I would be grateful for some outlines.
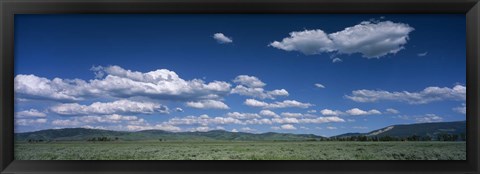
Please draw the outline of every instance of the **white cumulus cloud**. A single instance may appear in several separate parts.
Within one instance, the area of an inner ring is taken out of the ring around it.
[[[238,119],[230,117],[209,117],[209,116],[204,114],[204,115],[197,116],[193,116],[179,117],[181,118],[176,117],[168,120],[162,124],[178,126],[179,125],[199,125],[203,126],[214,125],[237,124],[244,125],[245,123]]]
[[[247,119],[260,118],[261,116],[259,114],[255,113],[244,113],[234,112],[230,112],[225,115],[228,117],[229,117],[237,119]]]
[[[334,63],[338,63],[343,62],[343,60],[337,57],[337,58],[332,59],[333,64]]]
[[[466,114],[466,106],[464,102],[462,105],[463,106],[453,108],[453,110],[457,112],[462,114]]]
[[[284,130],[294,130],[298,129],[294,126],[290,124],[284,124],[286,125],[281,125],[280,128]]]
[[[15,125],[26,126],[30,126],[34,125],[43,124],[47,123],[48,120],[44,118],[41,118],[37,119],[15,119]]]
[[[304,123],[313,123],[318,124],[334,122],[345,122],[345,120],[339,117],[334,116],[331,116],[327,117],[320,117],[311,119],[311,118],[300,119],[299,122]]]
[[[40,77],[33,75],[23,75],[21,74],[14,77],[14,88],[16,97],[26,99],[54,100],[62,101],[66,102],[67,101],[78,101],[83,100],[87,92],[84,86],[89,85],[85,81],[77,79],[71,80],[64,80],[59,78],[55,78],[51,80],[46,78]]]
[[[417,92],[410,92],[406,91],[398,92],[392,92],[381,90],[367,90],[365,89],[353,91],[351,95],[347,95],[346,98],[358,102],[373,102],[383,100],[406,102],[410,104],[424,104],[436,101],[450,100],[463,101],[466,99],[466,87],[461,85],[457,85],[452,88],[444,87],[428,87],[421,91]]]
[[[280,114],[285,117],[300,117],[304,115],[301,113],[294,113],[288,112],[284,112]]]
[[[226,36],[222,33],[215,33],[213,36],[214,39],[219,43],[225,44],[226,43],[231,43],[233,42],[232,38]]]
[[[354,109],[347,110],[346,113],[349,113],[347,114],[355,116],[362,115],[376,115],[381,114],[381,112],[377,110],[373,109],[368,111],[362,110],[358,108],[352,108]]]
[[[298,108],[307,108],[315,105],[308,103],[304,103],[294,100],[285,100],[281,102],[268,103],[266,102],[260,101],[253,99],[247,99],[244,103],[245,105],[255,107],[260,107],[268,109],[287,108],[293,108],[291,107]]]
[[[262,110],[258,113],[263,116],[275,117],[279,117],[279,115],[274,112],[270,110]]]
[[[347,54],[360,53],[363,57],[370,58],[379,58],[389,54],[394,54],[403,49],[409,38],[409,33],[415,30],[407,24],[388,21],[379,22],[369,21],[364,21],[357,25],[345,28],[344,30],[329,34],[319,29],[290,32],[290,37],[285,38],[281,41],[275,41],[268,45],[286,51],[298,51],[306,55],[311,55],[331,52],[335,52],[339,54]]]
[[[244,127],[240,129],[241,131],[246,132],[254,132],[257,130],[249,127]]]
[[[335,110],[336,111],[328,109],[324,109],[320,111],[321,114],[325,116],[337,116],[345,114],[342,112],[343,111]]]
[[[415,120],[417,122],[422,123],[439,122],[443,121],[443,118],[434,114],[427,114],[424,116],[416,117]]]
[[[253,119],[247,120],[246,119],[245,124],[258,124],[262,125],[266,124],[270,125],[273,124],[273,121],[269,119],[265,119],[267,118],[259,119],[255,118]]]
[[[241,85],[243,85],[249,87],[255,88],[260,87],[265,87],[263,86],[267,85],[258,78],[254,76],[243,75],[239,75],[232,81]]]
[[[287,90],[283,89],[278,89],[270,91],[266,91],[263,87],[267,85],[258,78],[259,77],[244,75],[238,75],[233,81],[233,82],[238,84],[236,87],[231,90],[231,93],[240,95],[253,97],[263,99],[267,98],[270,99],[275,99],[275,97],[282,96],[288,96],[289,94]]]
[[[118,114],[122,114],[126,113],[133,114],[146,114],[161,113],[165,114],[169,112],[168,107],[157,103],[149,102],[143,102],[133,101],[125,99],[121,99],[116,101],[103,103],[101,102],[95,102],[90,105],[81,105],[77,103],[72,103],[62,104],[56,105],[50,108],[50,111],[60,115],[97,115]]]
[[[319,83],[317,83],[313,85],[317,86],[315,87],[321,88],[325,88],[325,86]]]
[[[179,112],[183,112],[185,111],[181,108],[178,107],[174,109],[176,110],[174,111]]]
[[[33,75],[17,75],[14,81],[16,97],[24,99],[34,99],[51,100],[65,102],[72,102],[81,101],[88,97],[113,97],[117,98],[144,97],[155,99],[182,101],[194,101],[210,99],[219,99],[230,93],[232,84],[220,81],[215,81],[207,83],[199,79],[185,80],[181,78],[173,71],[165,69],[160,69],[144,73],[142,72],[127,70],[117,66],[112,66],[104,67],[98,66],[91,69],[97,74],[101,72],[103,74],[101,78],[94,79],[87,81],[76,79],[65,79],[55,78],[51,80]]]
[[[47,116],[47,114],[43,112],[41,112],[35,109],[30,109],[28,110],[20,111],[15,113],[15,117],[18,118],[42,118]]]
[[[194,101],[188,102],[185,104],[189,107],[200,109],[229,109],[229,106],[222,102],[223,101],[211,100],[200,100],[202,101],[192,102]]]

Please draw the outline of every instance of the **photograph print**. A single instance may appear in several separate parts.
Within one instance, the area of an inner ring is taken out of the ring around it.
[[[359,14],[133,14],[15,14],[14,114],[15,160],[466,160],[466,23],[464,14]]]

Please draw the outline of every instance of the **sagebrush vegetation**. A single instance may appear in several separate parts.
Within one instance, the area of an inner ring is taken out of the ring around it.
[[[40,143],[16,143],[15,152],[15,159],[18,160],[466,160],[466,142],[443,142],[437,141],[421,142],[348,142],[328,141],[304,142],[231,142],[209,141],[198,141],[194,142],[188,141],[183,142],[153,141],[125,141],[83,142],[62,142]]]

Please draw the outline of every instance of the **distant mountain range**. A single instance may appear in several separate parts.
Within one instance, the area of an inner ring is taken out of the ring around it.
[[[85,141],[93,138],[104,137],[126,141],[144,140],[181,141],[207,141],[211,140],[226,141],[310,141],[328,139],[325,137],[319,136],[312,134],[300,134],[278,133],[271,132],[258,134],[239,132],[231,132],[220,130],[216,130],[205,132],[171,132],[159,130],[147,130],[134,132],[116,131],[94,129],[76,128],[68,128],[64,129],[51,129],[32,132],[18,133],[15,134],[16,141],[40,140],[47,141]],[[336,138],[343,138],[353,136],[372,136],[381,137],[385,136],[398,137],[406,137],[414,135],[423,136],[434,136],[440,133],[454,134],[458,135],[466,133],[466,121],[459,121],[457,122],[423,123],[419,124],[399,125],[395,125],[376,130],[366,133],[350,133],[333,136]]]
[[[455,135],[466,134],[466,121],[459,121],[455,122],[448,122],[426,123],[415,124],[401,125],[395,125],[376,130],[366,133],[350,133],[333,136],[337,138],[342,138],[354,136],[371,136],[382,137],[386,136],[403,138],[414,135],[421,136],[428,136],[433,137],[437,135],[442,133]]]
[[[47,141],[51,140],[62,141],[72,141],[87,140],[100,137],[107,137],[113,139],[117,138],[120,140],[130,141],[139,140],[148,140],[183,141],[207,141],[211,140],[234,141],[301,141],[325,139],[325,137],[313,135],[314,134],[298,134],[276,133],[271,132],[258,134],[239,132],[231,132],[220,130],[216,130],[205,132],[169,132],[161,130],[149,130],[134,132],[113,131],[107,130],[90,129],[80,128],[67,128],[65,129],[55,129],[43,130],[34,132],[20,133],[15,134],[16,141],[41,140]]]

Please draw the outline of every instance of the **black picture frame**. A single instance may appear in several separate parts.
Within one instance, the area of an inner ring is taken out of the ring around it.
[[[0,171],[5,174],[18,173],[206,173],[333,173],[453,173],[472,174],[479,173],[479,167],[480,147],[478,143],[480,139],[479,112],[479,78],[480,70],[479,66],[480,50],[480,6],[477,0],[438,0],[434,1],[422,0],[154,0],[119,0],[115,1],[105,0],[0,0],[1,19],[0,76],[0,112]],[[372,13],[435,14],[445,13],[466,14],[467,91],[467,161],[461,161],[16,161],[13,154],[14,144],[13,134],[14,120],[14,20],[15,14],[124,14],[140,13],[144,14],[163,13],[216,14],[231,13],[262,14],[279,13],[286,14],[309,13]]]

